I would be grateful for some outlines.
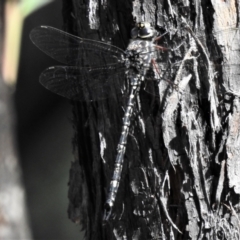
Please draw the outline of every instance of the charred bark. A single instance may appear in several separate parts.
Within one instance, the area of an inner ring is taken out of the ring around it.
[[[240,101],[238,77],[239,73],[239,6],[239,1],[172,1],[168,0],[158,1],[112,1],[107,2],[91,1],[84,2],[74,1],[65,3],[64,10],[65,30],[82,37],[105,41],[124,49],[127,44],[134,21],[146,21],[152,23],[161,35],[167,32],[159,41],[159,45],[164,46],[166,50],[160,53],[156,60],[160,73],[156,76],[160,81],[146,81],[139,93],[136,104],[126,151],[122,177],[111,219],[104,226],[102,222],[103,208],[112,174],[121,127],[126,98],[113,94],[112,98],[96,102],[74,103],[74,115],[73,122],[76,133],[73,141],[75,160],[72,164],[69,187],[69,216],[71,220],[80,224],[86,232],[86,239],[239,239],[239,166],[238,162],[239,148]],[[167,81],[173,81],[172,85]]]

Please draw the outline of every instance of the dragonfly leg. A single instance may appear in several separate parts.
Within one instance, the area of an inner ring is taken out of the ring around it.
[[[175,51],[179,48],[185,43],[183,42],[181,43],[176,47],[172,49],[170,48],[168,48],[155,44],[155,47],[159,50],[164,51],[168,50]],[[155,43],[159,41],[162,37],[163,36],[167,33],[169,32],[167,32],[162,35],[157,37],[152,41]]]
[[[155,59],[152,59],[151,62],[152,65],[158,75],[159,80],[160,78],[160,69],[159,69]],[[176,89],[178,89],[178,85],[173,83],[172,81],[165,79],[163,79]]]
[[[165,33],[157,37],[152,41],[154,42],[158,42],[162,37],[168,33],[169,32],[165,32]]]
[[[155,47],[158,49],[156,50],[166,51],[170,49],[167,48],[159,45],[155,45]]]
[[[105,203],[104,210],[103,221],[106,222],[108,221],[111,215],[112,209],[112,207],[107,203]]]
[[[168,33],[169,32],[165,32],[165,33],[157,37],[152,41],[155,43],[156,43],[155,46],[157,49],[158,50],[164,51],[169,50],[168,48],[158,45],[157,43],[162,37]]]
[[[151,59],[151,63],[153,67],[156,71],[158,75],[159,80],[160,78],[160,70],[157,65],[156,61],[153,57],[153,59]]]

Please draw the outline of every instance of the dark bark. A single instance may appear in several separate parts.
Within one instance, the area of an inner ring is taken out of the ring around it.
[[[13,91],[12,87],[7,86],[5,79],[4,80],[1,71],[0,78],[0,239],[31,239],[31,233],[28,225],[26,208],[25,203],[25,190],[22,184],[21,177],[21,168],[20,170],[18,155],[16,150],[14,126],[15,124],[15,114],[13,102]],[[1,1],[0,6],[0,56],[1,61],[0,65],[2,66],[3,43],[4,35],[4,1]]]
[[[147,88],[151,93],[140,90],[133,117],[125,157],[122,178],[111,218],[108,223],[102,225],[103,208],[112,175],[116,152],[116,147],[119,139],[126,98],[115,95],[110,99],[89,103],[74,103],[74,117],[73,122],[76,133],[73,140],[75,159],[71,169],[69,195],[69,217],[80,224],[86,232],[86,239],[239,239],[239,166],[238,162],[239,150],[239,86],[238,82],[239,70],[239,29],[220,31],[238,25],[239,1],[201,1],[153,1],[111,1],[107,2],[91,1],[82,2],[78,1],[66,2],[63,8],[64,12],[65,30],[82,37],[105,41],[122,48],[126,48],[135,16],[137,22],[144,20],[153,24],[160,34],[169,31],[158,43],[172,50],[160,52],[157,62],[161,71],[161,79],[173,81],[175,88],[166,81],[154,82]],[[173,63],[169,69],[163,64]]]

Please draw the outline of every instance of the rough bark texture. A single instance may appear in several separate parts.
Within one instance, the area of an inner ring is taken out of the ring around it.
[[[107,1],[73,1],[64,5],[65,30],[86,38],[101,40],[125,49],[135,17],[137,22],[145,20],[152,23],[160,34],[169,31],[158,43],[173,50],[159,52],[158,66],[161,71],[160,79],[174,81],[175,88],[165,81],[148,82],[147,92],[141,89],[137,101],[128,140],[121,183],[111,219],[104,226],[102,223],[103,207],[112,175],[116,152],[116,147],[119,139],[126,98],[116,95],[110,99],[89,103],[74,103],[74,125],[76,133],[73,143],[76,160],[71,166],[69,195],[70,203],[68,212],[70,219],[80,224],[86,232],[86,239],[239,239],[239,208],[240,180],[239,147],[240,102],[239,83],[239,47],[240,39],[238,26],[239,16],[239,1],[174,1],[170,0],[144,1],[111,0]]]
[[[14,122],[15,124],[14,108],[12,100],[13,94],[12,96],[13,90],[8,87],[4,82],[1,73],[0,78],[0,239],[6,240],[15,239],[31,239],[31,233],[28,225],[25,201],[25,191],[22,185],[21,178],[21,172],[16,151],[15,141]],[[3,28],[4,24],[3,19],[4,14],[3,11],[4,1],[1,1],[0,6],[0,54],[2,57],[2,42],[4,29]]]

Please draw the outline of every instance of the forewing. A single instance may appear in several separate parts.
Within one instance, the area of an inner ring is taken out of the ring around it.
[[[33,29],[30,34],[30,38],[35,45],[42,51],[54,59],[60,62],[68,65],[72,65],[88,67],[92,67],[103,66],[109,64],[118,64],[120,59],[122,58],[123,50],[111,45],[101,42],[88,39],[84,39],[67,33],[58,29],[52,27],[46,26],[41,26]]]
[[[124,68],[117,69],[110,67],[100,68],[96,69],[84,68],[80,68],[72,66],[55,66],[46,69],[40,76],[40,83],[49,90],[57,94],[69,99],[80,101],[93,101],[108,98],[111,94],[115,94],[120,93],[122,89],[124,84],[125,76],[124,72]]]

